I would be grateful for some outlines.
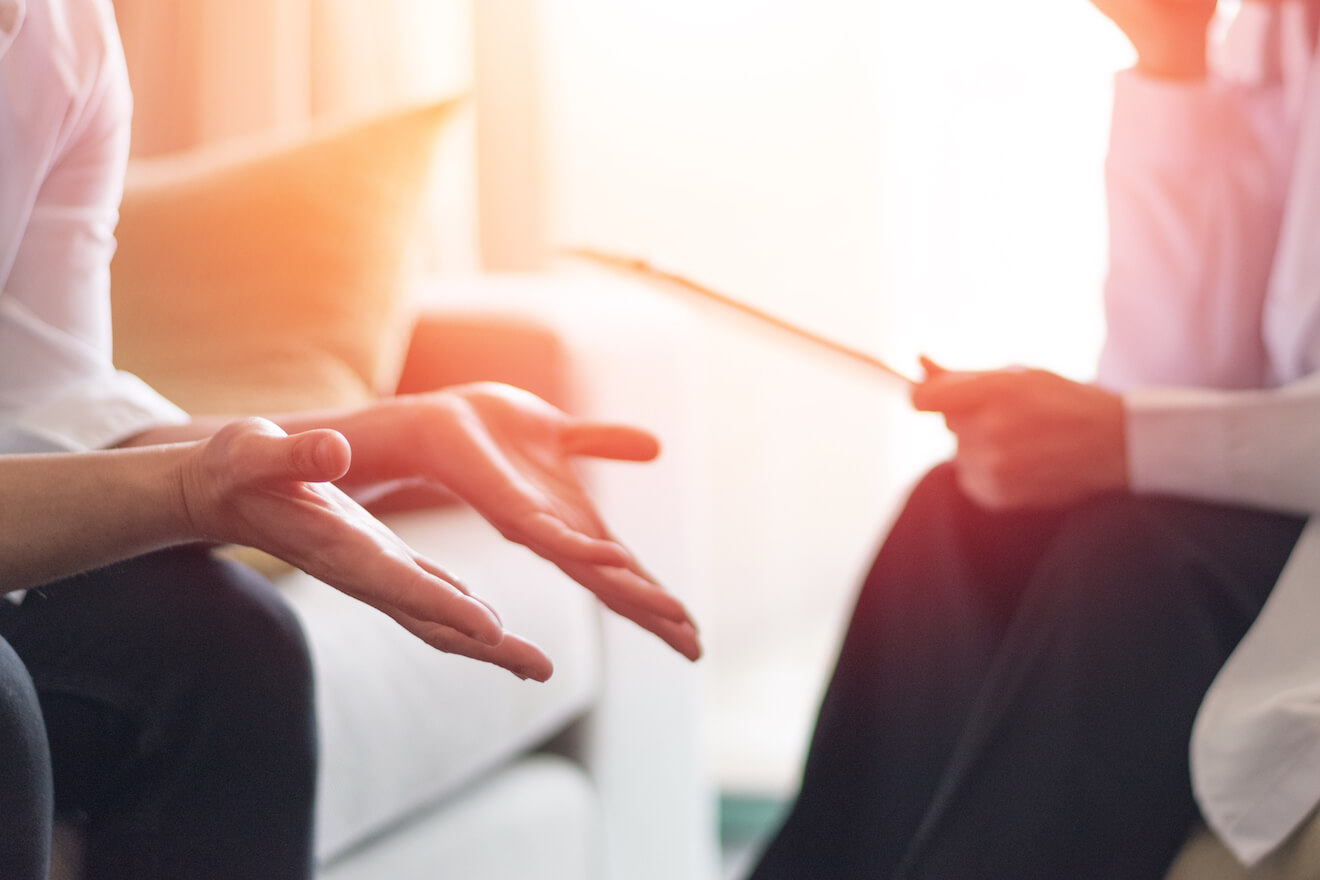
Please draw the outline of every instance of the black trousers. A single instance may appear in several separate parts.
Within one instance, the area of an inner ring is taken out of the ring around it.
[[[86,880],[306,880],[312,876],[312,815],[316,765],[316,740],[310,659],[300,626],[267,582],[239,566],[218,562],[198,547],[153,554],[32,591],[19,607],[0,598],[0,879],[46,880],[53,814],[67,814],[86,825]]]
[[[1192,502],[1112,494],[1060,511],[990,513],[961,495],[948,465],[936,469],[917,487],[881,549],[861,593],[818,717],[798,799],[752,875],[755,880],[889,880],[1160,880],[1197,818],[1187,757],[1191,727],[1202,696],[1263,605],[1304,524],[1299,518]]]

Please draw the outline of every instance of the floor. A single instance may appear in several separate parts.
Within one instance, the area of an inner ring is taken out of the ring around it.
[[[778,799],[755,795],[724,793],[720,799],[720,830],[723,880],[744,880],[753,865],[755,857],[765,839],[780,823],[786,804]]]

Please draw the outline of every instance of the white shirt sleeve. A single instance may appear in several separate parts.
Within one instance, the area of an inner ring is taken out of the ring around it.
[[[1261,334],[1262,315],[1288,187],[1292,137],[1284,111],[1284,94],[1281,85],[1243,86],[1215,78],[1196,83],[1165,82],[1127,70],[1117,75],[1107,174],[1110,260],[1105,295],[1108,330],[1099,370],[1100,383],[1116,389],[1157,386],[1216,388],[1258,388],[1269,383],[1269,361]]]
[[[1305,379],[1278,389],[1262,326],[1280,235],[1296,137],[1286,117],[1283,90],[1279,85],[1251,87],[1213,80],[1193,85],[1160,83],[1127,71],[1118,78],[1108,172],[1111,225],[1111,270],[1106,289],[1109,334],[1101,365],[1100,382],[1124,390],[1130,482],[1134,490],[1301,513],[1320,511],[1320,383]]]
[[[1314,238],[1320,219],[1320,67],[1313,65],[1309,88],[1249,87],[1213,82],[1197,86],[1159,85],[1129,74],[1119,83],[1109,169],[1114,269],[1106,291],[1112,334],[1100,378],[1125,394],[1130,479],[1135,490],[1309,515],[1320,510],[1320,326]],[[1308,524],[1264,609],[1210,688],[1198,715],[1190,751],[1193,784],[1203,816],[1241,861],[1252,865],[1280,844],[1314,809],[1320,794],[1320,656],[1314,630],[1320,614],[1320,522]]]
[[[131,100],[126,70],[109,2],[32,3],[14,41],[0,59],[0,81],[25,84],[23,96],[0,94],[0,119],[12,135],[0,179],[0,228],[18,229],[18,240],[0,244],[0,453],[103,448],[158,424],[186,422],[188,416],[136,379],[112,368],[109,268],[128,152]]]

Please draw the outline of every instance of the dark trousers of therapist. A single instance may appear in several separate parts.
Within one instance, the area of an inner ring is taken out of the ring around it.
[[[820,711],[798,799],[752,875],[755,880],[878,878],[919,880],[1160,880],[1198,818],[1190,783],[1188,748],[1193,721],[1203,694],[1263,605],[1304,524],[1294,517],[1178,500],[1106,494],[1065,510],[994,513],[979,508],[958,491],[951,466],[938,467],[918,486],[886,540],[865,583]]]
[[[154,554],[29,592],[21,606],[0,599],[0,879],[46,880],[52,814],[73,816],[85,825],[85,880],[305,880],[312,876],[312,815],[316,765],[316,739],[309,654],[298,622],[266,582],[238,566],[212,560],[202,549],[188,548]]]

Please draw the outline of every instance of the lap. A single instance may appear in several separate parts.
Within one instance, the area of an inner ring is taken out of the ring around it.
[[[147,798],[150,779],[162,780],[166,773],[183,773],[183,755],[205,751],[216,766],[205,772],[222,772],[221,737],[236,749],[297,750],[288,763],[304,771],[315,742],[310,656],[297,619],[267,581],[243,567],[213,559],[204,547],[183,547],[151,554],[30,590],[20,606],[0,609],[0,637],[13,647],[37,695],[50,749],[49,763],[59,810],[106,815],[113,799],[125,796],[125,774],[139,782],[132,797]],[[278,749],[263,740],[280,740]]]
[[[1129,827],[1164,811],[1170,818],[1158,833],[1178,843],[1194,815],[1184,756],[1192,720],[1204,690],[1262,607],[1304,523],[1297,518],[1196,502],[1114,493],[1064,509],[997,512],[978,507],[958,490],[951,466],[937,467],[918,485],[884,543],[861,592],[816,728],[799,802],[756,877],[792,876],[821,865],[822,841],[836,854],[835,876],[886,876],[902,864],[916,876],[960,876],[959,858],[986,858],[995,839],[1043,854],[1059,846],[1105,854],[1117,834],[1139,849],[1144,830]],[[1151,810],[1111,809],[1121,822],[1090,822],[1074,806],[1100,811],[1138,790]],[[1044,875],[1010,860],[984,876],[1060,876],[1043,855]],[[1090,839],[1074,838],[1070,827],[1085,824]],[[1020,835],[1037,828],[1044,837],[1033,842]]]
[[[143,556],[31,590],[21,606],[0,617],[0,637],[6,638],[22,658],[40,691],[76,693],[133,711],[154,705],[183,689],[199,687],[206,678],[249,678],[258,687],[262,677],[287,666],[305,666],[305,647],[297,619],[266,580],[240,566],[214,559],[203,547],[183,547]]]
[[[1248,508],[1121,492],[1097,496],[1065,508],[998,512],[977,506],[957,488],[952,466],[942,464],[917,486],[883,548],[863,590],[891,597],[917,580],[928,597],[952,590],[971,591],[964,599],[991,607],[1003,627],[1027,605],[1046,606],[1062,614],[1066,605],[1089,605],[1089,631],[1099,634],[1110,615],[1125,616],[1145,607],[1185,601],[1200,603],[1241,624],[1254,620],[1306,522],[1300,517]],[[911,557],[897,571],[886,555]]]
[[[1184,500],[1114,493],[1051,513],[1052,522],[1029,574],[1018,583],[1012,609],[974,700],[967,708],[957,741],[907,861],[915,876],[942,876],[973,859],[1015,876],[1158,876],[1196,817],[1185,758],[1192,724],[1205,690],[1262,608],[1304,524],[1301,518]]]

